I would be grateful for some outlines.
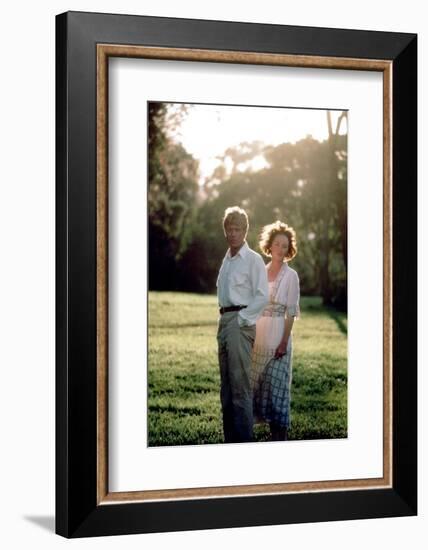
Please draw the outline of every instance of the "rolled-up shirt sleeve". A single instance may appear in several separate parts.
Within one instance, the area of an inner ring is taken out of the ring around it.
[[[299,305],[300,293],[299,279],[297,273],[294,271],[292,271],[289,286],[287,298],[286,313],[286,317],[293,317],[298,320],[300,316],[300,309]]]
[[[239,312],[238,319],[240,325],[254,325],[269,301],[269,292],[267,274],[266,268],[262,259],[259,255],[255,255],[250,268],[250,274],[253,296],[247,307]]]

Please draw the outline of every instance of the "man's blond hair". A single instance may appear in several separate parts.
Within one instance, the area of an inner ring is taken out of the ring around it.
[[[223,227],[226,232],[226,225],[237,225],[244,228],[246,233],[248,232],[249,223],[248,222],[248,217],[247,213],[243,209],[238,206],[234,206],[232,207],[228,207],[225,211],[223,219]]]

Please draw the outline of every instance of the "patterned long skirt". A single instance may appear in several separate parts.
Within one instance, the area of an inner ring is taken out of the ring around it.
[[[288,429],[290,425],[290,391],[292,376],[292,344],[291,338],[285,355],[278,359],[274,359],[274,350],[255,346],[253,350],[252,361],[251,381],[253,393],[253,404],[254,422],[260,422],[274,423],[279,427],[284,427]]]

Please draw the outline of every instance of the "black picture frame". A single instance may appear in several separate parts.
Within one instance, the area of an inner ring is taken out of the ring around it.
[[[57,15],[56,25],[56,533],[66,537],[75,537],[281,524],[415,515],[417,510],[417,167],[417,36],[412,34],[303,27],[74,12]],[[110,502],[106,505],[99,501],[97,409],[98,405],[97,348],[97,44],[244,52],[306,56],[317,66],[318,60],[329,57],[359,60],[383,60],[391,63],[392,231],[392,482],[390,487],[280,494],[149,501]]]

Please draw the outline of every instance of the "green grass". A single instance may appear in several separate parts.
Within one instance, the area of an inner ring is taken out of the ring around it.
[[[216,297],[196,294],[165,292],[149,292],[149,362],[148,373],[149,395],[148,404],[149,446],[221,443],[223,439],[219,393],[220,382],[217,355],[216,331],[218,314]],[[303,297],[301,301],[301,319],[294,324],[293,339],[294,343],[290,440],[343,438],[347,436],[347,320],[345,315],[323,307],[319,298]],[[269,438],[268,426],[256,425],[255,430],[255,440],[264,441]]]

